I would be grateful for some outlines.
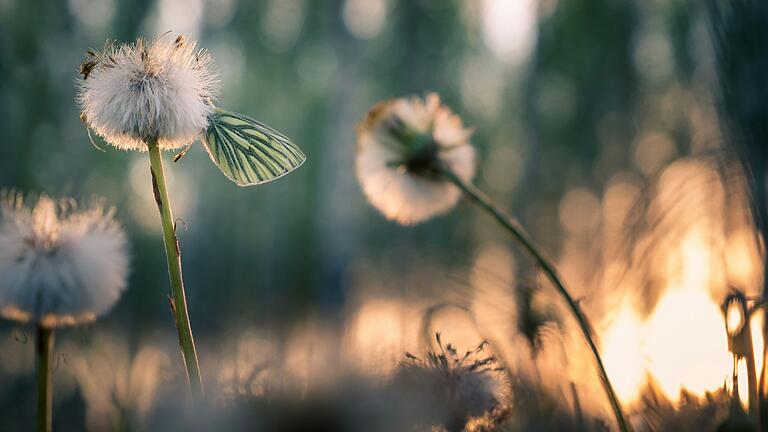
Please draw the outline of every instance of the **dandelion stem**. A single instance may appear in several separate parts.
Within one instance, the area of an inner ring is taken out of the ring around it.
[[[52,371],[51,365],[52,361],[54,337],[52,328],[37,325],[36,344],[37,394],[37,428],[38,432],[50,432],[52,429]]]
[[[203,384],[189,318],[183,281],[181,263],[181,256],[168,192],[164,173],[162,156],[156,141],[148,142],[154,195],[161,217],[166,255],[171,286],[171,307],[178,333],[179,343],[187,374],[188,381],[195,399],[199,399],[203,394]]]
[[[624,432],[632,431],[632,427],[623,411],[619,400],[611,384],[592,334],[592,328],[586,316],[576,300],[572,297],[559,276],[552,261],[544,256],[533,243],[528,234],[518,220],[502,211],[480,190],[470,182],[465,182],[449,169],[442,168],[441,174],[458,187],[467,198],[492,215],[503,227],[507,229],[528,254],[532,257],[566,302],[574,316],[580,328],[595,359],[601,383],[610,403],[620,430]]]

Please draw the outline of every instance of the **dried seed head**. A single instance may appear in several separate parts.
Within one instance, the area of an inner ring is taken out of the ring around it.
[[[423,358],[407,353],[393,381],[405,394],[414,396],[414,400],[427,401],[426,405],[424,423],[429,423],[433,426],[442,426],[450,430],[462,430],[470,419],[483,416],[494,410],[505,398],[507,377],[504,369],[500,367],[495,357],[483,354],[486,344],[482,344],[461,354],[450,344],[444,345],[439,334],[436,334],[437,350],[427,353]]]

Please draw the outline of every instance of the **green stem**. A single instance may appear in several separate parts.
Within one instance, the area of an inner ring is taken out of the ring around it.
[[[574,316],[585,339],[595,359],[602,386],[608,398],[621,431],[626,432],[632,431],[632,427],[623,411],[619,400],[610,382],[598,349],[593,337],[590,323],[578,303],[570,294],[566,288],[551,261],[542,254],[533,243],[526,231],[517,220],[498,209],[486,195],[470,182],[466,182],[460,178],[449,169],[443,169],[442,174],[462,191],[466,197],[478,205],[493,216],[501,225],[507,229],[528,254],[532,257],[566,302]]]
[[[169,300],[177,329],[180,347],[186,369],[188,381],[195,399],[201,398],[204,390],[196,351],[188,313],[182,275],[181,256],[167,187],[164,173],[162,157],[158,144],[154,142],[148,142],[154,195],[161,217],[166,255],[171,286],[171,296]]]
[[[52,329],[45,326],[37,325],[36,344],[37,396],[37,428],[38,432],[50,432],[52,429],[52,362],[54,338]]]

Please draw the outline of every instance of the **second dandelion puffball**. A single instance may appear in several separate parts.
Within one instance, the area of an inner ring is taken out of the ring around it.
[[[461,192],[440,174],[440,170],[447,169],[465,181],[471,180],[475,173],[475,152],[469,141],[472,131],[463,127],[461,119],[441,103],[438,94],[430,94],[424,99],[414,97],[389,100],[377,104],[358,127],[356,166],[357,177],[368,201],[388,218],[406,225],[419,223],[453,208],[461,197]]]

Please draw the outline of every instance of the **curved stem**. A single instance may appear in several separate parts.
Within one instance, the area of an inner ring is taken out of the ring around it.
[[[493,216],[503,227],[507,229],[528,254],[532,257],[566,302],[578,324],[581,331],[595,359],[601,383],[610,403],[620,430],[626,432],[631,431],[632,427],[623,411],[619,400],[611,384],[592,334],[592,328],[585,314],[577,302],[569,293],[558,274],[552,261],[544,256],[533,243],[529,236],[518,220],[499,210],[486,195],[470,182],[466,182],[457,176],[450,169],[442,169],[442,174],[462,191],[467,198],[478,205]]]
[[[52,363],[54,338],[52,329],[38,325],[36,331],[36,364],[37,386],[37,432],[50,432],[52,428],[52,371],[51,367]]]
[[[195,399],[201,398],[203,394],[203,384],[188,313],[183,281],[181,263],[181,256],[163,168],[162,156],[156,141],[148,142],[154,195],[161,217],[166,255],[171,286],[171,295],[169,301],[178,333],[179,343],[186,370],[188,381]]]

